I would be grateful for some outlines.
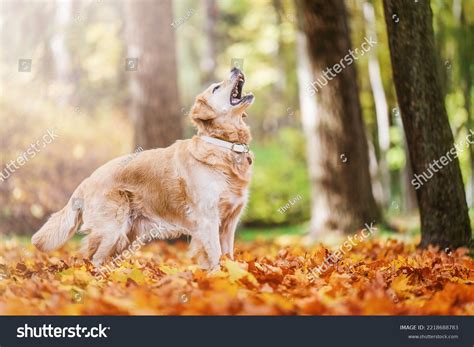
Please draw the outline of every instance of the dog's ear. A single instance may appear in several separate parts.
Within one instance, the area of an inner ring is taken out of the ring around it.
[[[211,120],[216,118],[217,116],[214,110],[208,104],[205,99],[200,97],[201,98],[197,98],[190,112],[190,118],[194,121],[206,121]]]

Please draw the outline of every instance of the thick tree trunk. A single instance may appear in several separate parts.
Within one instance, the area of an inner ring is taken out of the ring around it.
[[[203,84],[206,88],[210,84],[216,81],[215,71],[217,66],[216,57],[217,59],[216,46],[217,37],[216,32],[216,22],[218,10],[215,0],[205,0],[204,4],[206,13],[204,20],[205,44],[203,58],[201,63],[203,71]]]
[[[133,1],[128,0],[126,4],[126,31],[128,48],[127,59],[139,58],[136,68],[133,61],[129,62],[128,72],[130,78],[131,114],[135,128],[135,145],[145,149],[168,146],[178,139],[182,137],[182,129],[179,102],[175,45],[175,30],[171,25],[173,18],[172,4],[171,0],[151,1],[153,0]]]
[[[432,15],[429,2],[425,1],[414,2],[399,0],[384,0],[384,8],[387,27],[394,80],[413,170],[416,176],[426,172],[428,179],[424,184],[414,184],[425,179],[413,180],[414,186],[422,185],[416,191],[420,209],[422,236],[421,247],[433,244],[442,247],[455,247],[468,245],[471,238],[471,231],[462,179],[458,160],[453,154],[447,155],[454,147],[453,138],[444,104],[442,88],[437,68],[436,53],[432,23]],[[434,162],[445,155],[452,160],[440,169]]]
[[[372,192],[369,170],[368,148],[358,96],[355,67],[347,62],[344,69],[315,92],[310,85],[323,75],[323,71],[341,61],[349,52],[351,45],[345,9],[343,0],[326,1],[322,0],[302,0],[297,2],[301,27],[305,34],[311,68],[311,76],[300,78],[300,95],[303,123],[307,137],[309,165],[312,187],[312,214],[311,229],[314,237],[325,231],[353,232],[363,227],[365,223],[378,222],[379,214]],[[309,100],[308,94],[312,97],[314,104]]]

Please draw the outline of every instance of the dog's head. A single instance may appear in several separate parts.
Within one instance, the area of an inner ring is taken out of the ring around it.
[[[242,91],[245,81],[245,77],[242,71],[236,68],[233,68],[228,79],[213,84],[197,97],[190,113],[190,117],[192,121],[197,127],[200,134],[211,136],[234,142],[248,143],[250,140],[250,134],[247,126],[242,119],[246,116],[245,110],[254,102],[254,97],[251,92],[243,96]]]

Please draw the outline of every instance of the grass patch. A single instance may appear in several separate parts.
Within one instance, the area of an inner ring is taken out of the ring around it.
[[[241,228],[237,231],[236,236],[239,241],[254,241],[256,238],[271,239],[284,235],[303,235],[307,230],[307,223],[302,223],[304,224],[287,225],[275,227],[245,228]]]

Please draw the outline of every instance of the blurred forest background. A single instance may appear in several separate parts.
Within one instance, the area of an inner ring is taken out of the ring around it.
[[[300,105],[304,103],[306,87],[302,82],[317,80],[305,66],[301,19],[305,15],[297,2],[281,0],[125,1],[87,0],[65,1],[1,0],[0,23],[0,168],[3,169],[50,129],[56,127],[58,138],[46,146],[0,184],[0,234],[31,234],[45,221],[49,214],[63,207],[75,187],[98,167],[116,156],[133,153],[138,147],[147,148],[168,145],[178,138],[189,138],[195,133],[186,118],[195,96],[212,82],[222,80],[233,66],[239,65],[246,74],[245,91],[254,93],[257,102],[248,110],[253,139],[250,147],[256,156],[249,204],[240,226],[242,238],[253,238],[256,233],[266,236],[281,234],[301,234],[312,229],[311,216],[317,220],[318,209],[311,208],[311,183],[307,157],[318,153],[307,149],[309,139]],[[367,145],[371,188],[377,205],[382,212],[379,220],[382,229],[397,231],[400,238],[416,236],[419,231],[418,207],[402,121],[393,79],[388,37],[382,0],[346,0],[345,18],[350,28],[351,47],[360,47],[366,37],[375,37],[377,44],[355,62],[356,80]],[[455,144],[462,141],[473,127],[474,25],[474,2],[470,0],[432,0],[431,4],[436,47],[439,60],[436,69],[441,79],[446,108]],[[474,202],[474,147],[458,154],[468,205],[471,212]],[[352,158],[343,151],[332,154],[341,165]],[[137,86],[146,86],[147,94],[137,92]]]

